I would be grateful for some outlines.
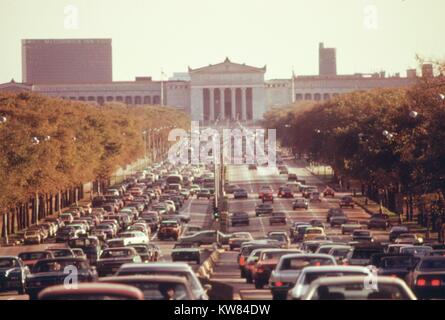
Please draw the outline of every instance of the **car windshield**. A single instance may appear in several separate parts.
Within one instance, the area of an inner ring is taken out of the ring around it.
[[[112,258],[127,257],[131,256],[132,251],[123,249],[121,250],[106,250],[102,253],[100,257],[101,259],[106,258]]]
[[[19,254],[19,257],[23,260],[37,260],[41,259],[48,258],[50,254],[46,252],[25,252],[27,253],[23,253]]]
[[[413,258],[409,256],[406,257],[402,256],[404,257],[383,257],[380,262],[380,267],[383,268],[410,268],[412,267],[414,262]]]
[[[305,274],[303,283],[308,285],[310,284],[314,281],[320,278],[330,277],[351,276],[358,276],[366,274],[367,273],[355,271],[347,271],[349,272],[344,271],[340,272],[336,271],[325,271],[323,272],[309,272]]]
[[[319,234],[323,233],[323,231],[319,229],[311,229],[309,228],[305,230],[305,233],[308,234]]]
[[[377,254],[382,252],[377,250],[356,249],[353,251],[352,258],[355,259],[370,259],[370,258],[373,254]]]
[[[281,270],[300,270],[306,267],[311,266],[331,265],[334,264],[332,260],[328,258],[312,257],[298,257],[296,258],[288,258],[283,260],[281,266]]]
[[[17,260],[12,258],[0,258],[0,268],[11,268],[18,267],[19,265]]]
[[[48,261],[40,261],[35,264],[33,269],[33,273],[38,273],[55,272],[59,271],[64,272],[65,268],[69,267],[73,267],[78,269],[79,270],[84,270],[88,268],[88,265],[86,261],[78,260],[50,260]]]
[[[94,239],[74,239],[70,241],[70,247],[85,247],[96,246],[98,245],[98,241]]]
[[[162,282],[153,282],[149,283],[143,282],[132,282],[130,285],[136,287],[142,291],[144,296],[144,300],[190,300],[191,298],[188,294],[187,290],[184,284],[180,283]]]
[[[445,259],[440,259],[435,260],[431,259],[426,259],[422,261],[420,265],[419,270],[423,271],[430,270],[445,270]]]
[[[59,250],[52,250],[53,256],[56,257],[64,257],[73,256],[73,254],[71,250],[67,250],[61,249]]]
[[[372,286],[366,286],[366,284],[362,282],[354,283],[319,286],[317,289],[315,294],[312,298],[312,300],[410,300],[403,288],[396,284],[379,283],[377,291],[373,290]]]

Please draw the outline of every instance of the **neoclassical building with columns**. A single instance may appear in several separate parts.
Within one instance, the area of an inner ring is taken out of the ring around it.
[[[232,62],[227,58],[221,63],[194,69],[189,68],[190,82],[190,98],[191,114],[192,120],[208,122],[212,122],[218,119],[223,120],[255,121],[261,119],[267,108],[265,81],[264,76],[266,71],[266,67],[259,68]]]
[[[180,79],[171,78],[165,81],[155,81],[148,77],[138,77],[133,81],[114,81],[106,83],[40,84],[10,82],[0,84],[0,91],[10,91],[14,92],[27,91],[35,92],[64,99],[76,100],[103,105],[112,102],[118,102],[130,105],[147,104],[154,104],[170,106],[183,110],[191,115],[192,120],[200,121],[208,124],[213,123],[217,120],[250,122],[254,122],[263,118],[264,113],[271,108],[283,106],[302,100],[323,101],[345,92],[369,90],[376,88],[393,88],[410,86],[416,83],[419,78],[415,70],[407,70],[407,77],[402,77],[398,74],[391,76],[386,76],[384,72],[372,74],[295,76],[285,79],[275,79],[265,80],[266,67],[256,67],[233,62],[227,58],[220,63],[197,68],[188,68],[188,73],[184,73]],[[433,73],[427,68],[423,68],[420,77],[430,77]]]

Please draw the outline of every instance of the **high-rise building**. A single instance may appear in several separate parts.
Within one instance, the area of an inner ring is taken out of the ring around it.
[[[336,58],[336,49],[334,48],[325,48],[323,43],[319,43],[319,75],[321,76],[332,75],[337,75]]]
[[[112,46],[111,39],[60,39],[30,40],[26,39],[22,41],[22,80],[24,83],[37,84],[75,84],[98,83],[107,83],[112,82]]]

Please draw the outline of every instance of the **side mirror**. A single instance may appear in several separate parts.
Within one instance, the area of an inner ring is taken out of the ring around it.
[[[204,286],[204,290],[206,293],[210,291],[212,289],[212,285],[208,284],[205,284]]]

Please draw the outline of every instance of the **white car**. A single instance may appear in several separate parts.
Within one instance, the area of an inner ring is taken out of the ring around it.
[[[338,277],[327,277],[318,279],[311,283],[305,294],[301,300],[418,300],[414,294],[404,281],[396,277],[378,276],[373,280],[368,276],[342,276]]]
[[[126,231],[119,234],[119,237],[126,240],[128,244],[148,244],[149,242],[149,238],[147,235],[140,231]]]
[[[302,298],[306,293],[308,289],[312,282],[320,278],[325,277],[334,277],[360,275],[368,275],[368,276],[372,274],[370,269],[366,267],[356,266],[337,266],[329,266],[307,267],[302,270],[296,282],[294,287],[288,292],[288,300],[298,300]]]
[[[166,200],[162,202],[166,205],[167,208],[167,211],[174,212],[176,212],[176,208],[175,203],[171,200]]]

